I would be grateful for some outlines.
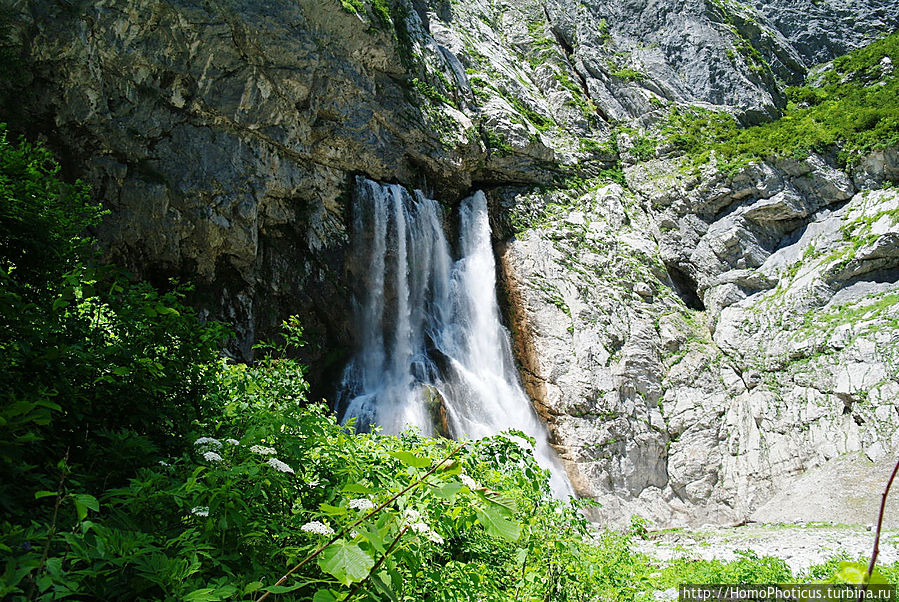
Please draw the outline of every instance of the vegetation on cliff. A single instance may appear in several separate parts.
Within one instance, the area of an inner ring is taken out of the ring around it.
[[[844,166],[872,150],[899,145],[899,78],[894,67],[899,61],[899,32],[833,61],[813,72],[805,86],[787,88],[789,103],[782,118],[753,127],[741,128],[729,113],[695,107],[689,108],[673,107],[661,121],[654,133],[636,137],[634,152],[638,159],[649,159],[660,145],[686,155],[694,165],[705,163],[714,154],[720,168],[734,170],[752,161],[784,157],[805,157],[809,152],[838,153],[838,162]]]

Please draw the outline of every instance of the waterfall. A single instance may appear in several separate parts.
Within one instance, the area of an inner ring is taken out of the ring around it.
[[[459,210],[458,260],[454,260],[442,226],[441,205],[417,191],[412,194],[399,185],[384,185],[358,177],[354,208],[352,264],[359,279],[354,303],[359,348],[345,369],[337,404],[342,423],[355,417],[357,429],[367,430],[376,424],[391,434],[413,425],[429,435],[484,437],[514,428],[536,438],[536,460],[552,473],[551,484],[556,495],[563,498],[574,493],[548,441],[547,431],[523,390],[512,357],[509,334],[502,325],[496,297],[496,274],[485,195],[480,191],[463,201]]]

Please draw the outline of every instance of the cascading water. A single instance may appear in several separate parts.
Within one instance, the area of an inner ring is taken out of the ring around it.
[[[508,333],[501,323],[495,292],[496,280],[485,195],[480,191],[463,201],[460,208],[459,260],[453,261],[441,222],[440,204],[417,191],[413,195],[399,185],[383,185],[360,177],[357,182],[354,224],[354,260],[361,279],[355,308],[360,348],[345,370],[337,405],[343,422],[355,417],[357,428],[366,430],[377,424],[390,434],[415,425],[425,433],[478,438],[517,428],[535,438],[537,460],[552,472],[551,485],[559,498],[574,494],[548,442],[547,432],[521,387],[512,357]]]

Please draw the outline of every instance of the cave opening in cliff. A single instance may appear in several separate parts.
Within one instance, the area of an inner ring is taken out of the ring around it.
[[[675,292],[688,308],[700,311],[705,311],[705,305],[697,291],[697,284],[691,276],[674,264],[666,263],[666,269]]]

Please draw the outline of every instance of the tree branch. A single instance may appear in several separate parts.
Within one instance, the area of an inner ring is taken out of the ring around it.
[[[469,444],[464,442],[432,468],[423,476],[355,522],[342,530],[326,543],[322,545],[311,553],[291,569],[274,584],[276,586],[282,585],[291,575],[311,560],[318,556],[324,550],[357,526],[378,512],[415,487],[421,484],[456,454]],[[261,602],[269,596],[271,592],[266,592],[255,601]]]
[[[875,567],[877,557],[879,553],[879,544],[887,499],[890,489],[899,469],[899,459],[896,464],[887,483],[883,493],[879,512],[872,553],[867,572],[867,579],[861,588],[858,600],[860,602],[864,600],[866,591]]]
[[[351,599],[362,587],[365,582],[376,572],[398,544],[402,536],[410,527],[409,525],[405,525],[400,531],[390,546],[370,571],[368,576],[357,584],[355,588],[351,591],[345,599],[346,602]]]

